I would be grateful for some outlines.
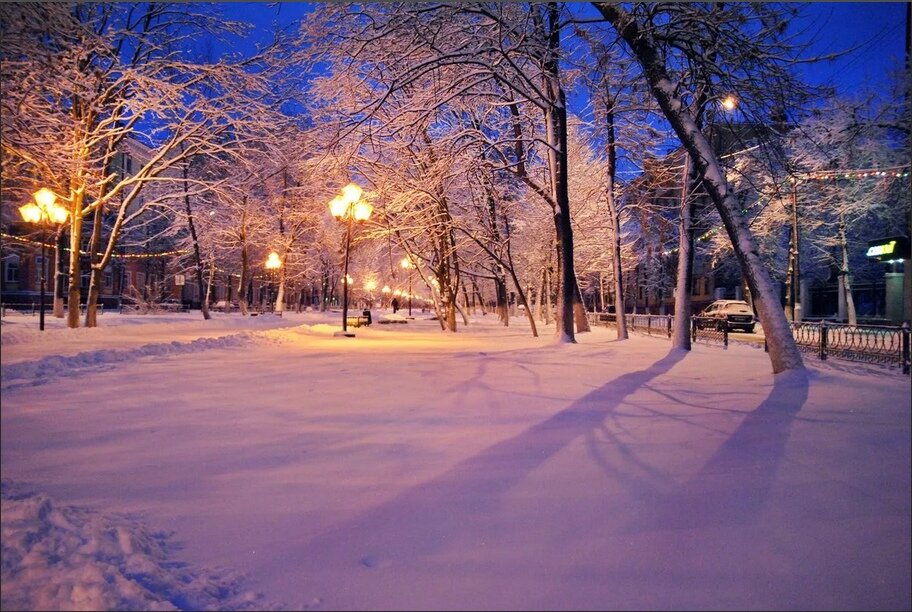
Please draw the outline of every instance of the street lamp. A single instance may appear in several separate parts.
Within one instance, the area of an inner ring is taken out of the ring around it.
[[[38,225],[42,231],[41,249],[42,259],[40,274],[39,330],[44,331],[44,315],[46,276],[46,249],[47,231],[51,226],[65,222],[68,217],[68,210],[56,204],[56,195],[50,190],[46,188],[41,188],[33,194],[35,201],[19,207],[20,214],[26,222]]]
[[[721,104],[723,108],[727,111],[732,111],[736,108],[738,103],[738,99],[733,95],[729,94],[724,98],[722,99]]]
[[[271,251],[265,263],[265,268],[267,269],[270,279],[270,289],[269,302],[271,303],[273,299],[274,282],[276,271],[281,268],[282,264],[281,260],[277,252]],[[273,304],[273,312],[276,310],[275,306]]]
[[[376,280],[372,279],[368,279],[363,286],[364,290],[367,292],[368,296],[367,300],[368,300],[369,307],[373,308],[373,292],[376,288],[377,284]]]
[[[402,268],[408,270],[409,276],[409,289],[408,302],[409,316],[412,316],[412,271],[415,267],[410,258],[406,257],[401,260],[401,264],[400,264]]]
[[[342,335],[349,336],[354,336],[348,333],[347,327],[348,309],[348,297],[350,281],[348,274],[348,268],[353,220],[362,223],[368,220],[374,208],[368,203],[361,200],[362,190],[358,185],[351,183],[342,188],[342,193],[334,198],[329,204],[330,212],[337,221],[347,221],[345,256],[344,254],[343,277],[346,281],[343,285],[343,308]]]

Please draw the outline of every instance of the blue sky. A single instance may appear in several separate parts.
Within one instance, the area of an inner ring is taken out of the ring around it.
[[[819,33],[812,51],[824,54],[852,49],[848,54],[833,61],[805,67],[806,78],[816,84],[833,83],[841,94],[857,91],[861,86],[877,87],[882,85],[890,68],[903,63],[905,40],[905,2],[813,2],[807,4],[804,18],[793,24],[795,28]],[[231,17],[253,23],[257,26],[257,36],[265,40],[275,21],[284,26],[294,23],[310,10],[319,10],[319,4],[298,2],[239,2],[224,3],[224,9]]]
[[[906,18],[906,2],[827,2],[808,4],[805,24],[821,31],[813,50],[822,54],[851,49],[850,53],[832,62],[827,62],[805,69],[808,80],[820,84],[832,81],[841,95],[856,91],[862,86],[876,87],[882,85],[889,70],[902,65],[904,57]]]

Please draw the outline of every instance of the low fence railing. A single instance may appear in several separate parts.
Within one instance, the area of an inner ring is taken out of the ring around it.
[[[15,312],[26,313],[36,317],[39,313],[40,309],[39,303],[2,303],[0,306],[0,317],[6,317],[9,310]],[[45,315],[53,311],[53,303],[46,303],[44,307]],[[100,315],[104,314],[104,304],[97,304],[97,313]],[[85,304],[80,304],[80,313],[84,315],[86,306]]]
[[[910,328],[907,322],[900,327],[888,326],[849,325],[824,322],[791,322],[792,331],[799,349],[805,352],[813,353],[823,361],[830,357],[847,360],[895,366],[900,366],[905,374],[910,373]]]
[[[912,334],[908,323],[898,326],[850,325],[824,322],[789,322],[798,350],[825,360],[829,358],[899,367],[903,374],[910,374],[912,367]],[[715,318],[692,316],[690,324],[691,342],[721,345],[727,348],[731,334],[726,323]],[[668,315],[627,314],[626,319],[628,330],[655,336],[672,337],[674,328],[674,316]],[[616,313],[588,313],[589,324],[606,325],[616,325]]]

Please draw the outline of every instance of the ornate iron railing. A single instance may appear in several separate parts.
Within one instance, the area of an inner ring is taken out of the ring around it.
[[[722,344],[724,348],[728,348],[729,332],[727,323],[716,318],[709,317],[691,316],[691,338],[692,342],[704,342],[710,344]]]
[[[799,350],[805,353],[813,354],[822,360],[832,358],[891,366],[899,366],[904,374],[909,374],[912,369],[912,340],[909,324],[905,322],[902,327],[865,325],[855,326],[822,322],[791,322],[791,329]],[[727,325],[713,318],[693,316],[691,320],[691,341],[728,346],[729,334]],[[634,314],[625,316],[629,330],[650,335],[672,337],[675,317],[667,315],[648,315]],[[588,313],[590,324],[601,325],[616,325],[616,313]]]
[[[854,361],[903,367],[903,373],[908,374],[910,370],[910,329],[907,323],[900,327],[887,326],[851,325],[829,323],[825,322],[792,322],[791,326],[793,335],[800,350],[816,354],[820,359],[825,360],[831,357]]]

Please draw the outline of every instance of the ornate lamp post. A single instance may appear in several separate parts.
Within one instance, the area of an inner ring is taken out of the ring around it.
[[[412,316],[412,271],[415,267],[410,258],[407,257],[402,259],[400,264],[402,268],[408,270],[409,276],[409,285],[408,306],[409,316]]]
[[[26,222],[38,225],[42,229],[41,244],[42,261],[40,273],[39,329],[43,331],[45,327],[44,322],[44,314],[47,260],[46,251],[47,230],[54,225],[65,222],[68,217],[68,210],[56,204],[56,196],[50,189],[42,188],[34,193],[35,202],[31,202],[19,208],[20,215]]]
[[[269,275],[270,281],[270,286],[269,303],[272,303],[273,297],[275,277],[276,271],[281,268],[282,264],[280,257],[275,251],[271,251],[265,263],[265,267]],[[276,310],[275,305],[273,305],[273,312]]]
[[[351,241],[352,227],[354,221],[362,223],[368,220],[374,207],[361,199],[362,189],[357,185],[352,183],[342,188],[342,193],[334,198],[329,204],[331,214],[338,221],[343,221],[347,223],[343,271],[343,280],[348,281],[348,267]],[[347,329],[349,281],[343,284],[343,308],[342,335],[353,336]]]

